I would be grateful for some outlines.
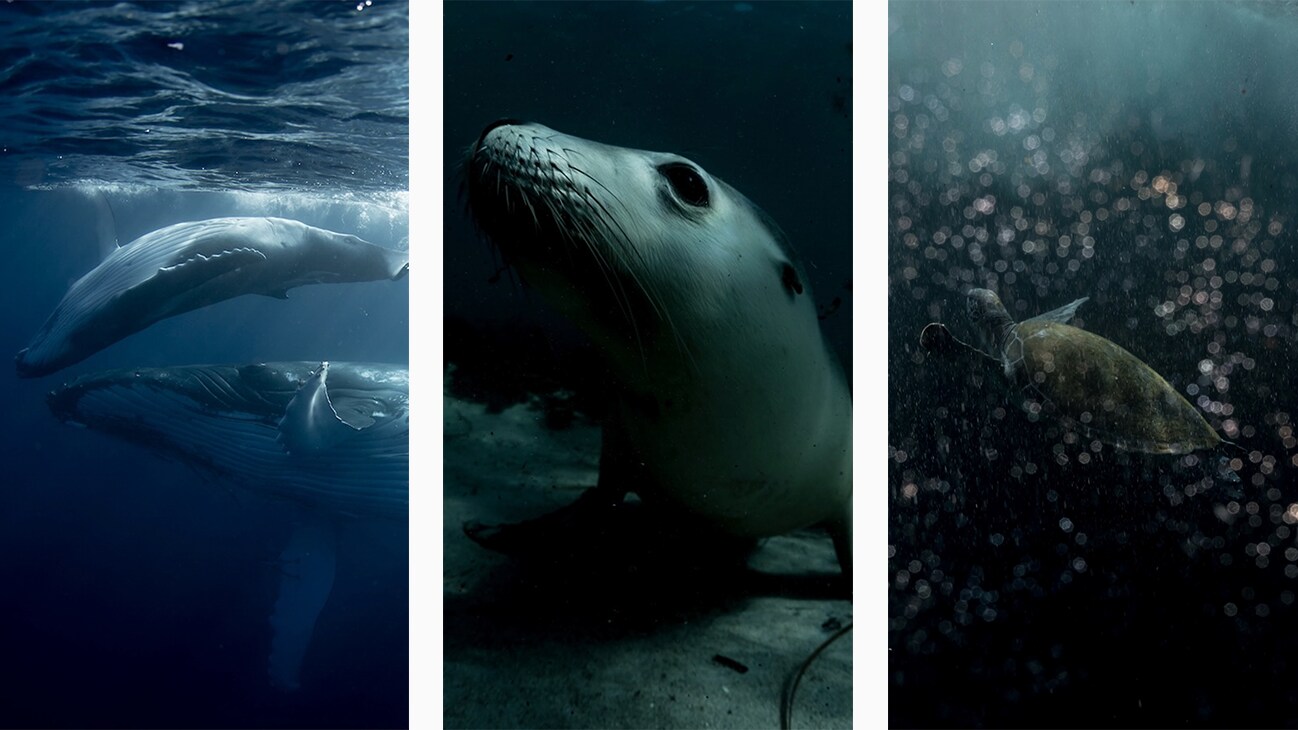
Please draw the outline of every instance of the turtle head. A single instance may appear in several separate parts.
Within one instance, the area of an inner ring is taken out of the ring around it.
[[[1004,305],[996,294],[989,289],[970,289],[966,297],[966,314],[978,335],[985,353],[999,357],[1002,341],[1008,328],[1014,324]]]

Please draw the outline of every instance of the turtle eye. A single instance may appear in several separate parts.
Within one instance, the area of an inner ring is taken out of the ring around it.
[[[969,299],[966,304],[967,315],[972,321],[976,322],[981,319],[981,310],[973,299]]]

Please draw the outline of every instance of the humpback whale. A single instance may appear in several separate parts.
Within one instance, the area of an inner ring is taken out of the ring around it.
[[[56,417],[164,453],[229,481],[237,487],[300,504],[302,517],[281,557],[282,573],[277,600],[270,621],[273,635],[268,665],[271,683],[288,690],[298,687],[300,669],[317,618],[328,597],[334,578],[336,520],[341,517],[363,517],[405,521],[408,514],[409,430],[407,369],[403,366],[351,363],[280,362],[242,365],[204,365],[139,369],[121,369],[82,376],[50,393],[46,402]]]
[[[175,224],[147,234],[113,251],[97,266],[73,284],[32,340],[15,358],[19,377],[35,377],[50,374],[84,359],[122,339],[161,320],[248,293],[286,299],[288,290],[305,284],[397,280],[408,273],[408,256],[401,252],[374,245],[354,236],[330,231],[282,218],[232,217]]]

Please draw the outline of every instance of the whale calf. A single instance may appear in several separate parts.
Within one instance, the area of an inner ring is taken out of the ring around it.
[[[73,284],[30,343],[15,359],[19,377],[36,377],[50,374],[82,360],[112,344],[163,319],[248,293],[285,299],[288,289],[315,283],[359,282],[402,278],[408,272],[408,256],[403,252],[383,248],[351,235],[329,231],[289,219],[265,217],[232,217],[180,223],[151,232],[111,252],[101,263]]]
[[[244,365],[212,365],[113,370],[80,377],[50,393],[46,402],[56,417],[167,454],[243,489],[301,504],[299,523],[280,557],[281,573],[278,597],[270,620],[273,633],[269,661],[271,683],[288,690],[298,687],[300,669],[317,618],[332,588],[335,565],[336,521],[343,517],[364,517],[406,521],[408,513],[409,450],[408,371],[404,366],[350,363],[282,362]]]

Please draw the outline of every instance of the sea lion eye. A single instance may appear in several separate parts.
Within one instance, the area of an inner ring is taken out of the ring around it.
[[[698,207],[705,207],[709,205],[710,200],[708,188],[700,173],[690,165],[682,163],[673,163],[661,166],[659,170],[668,180],[677,196],[687,204]]]

